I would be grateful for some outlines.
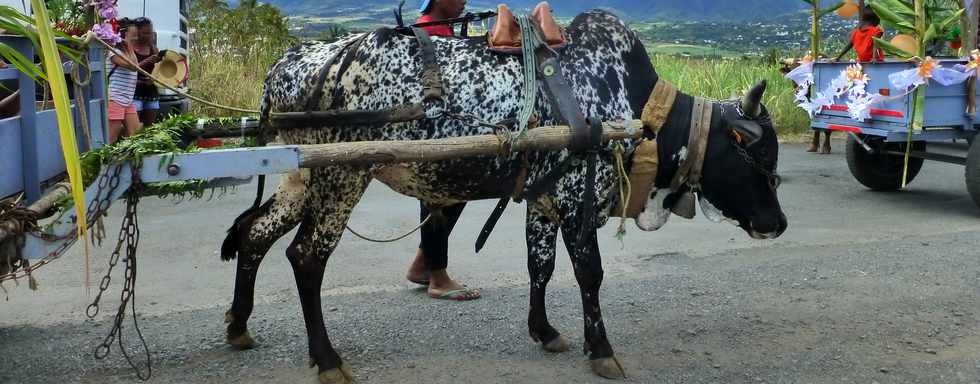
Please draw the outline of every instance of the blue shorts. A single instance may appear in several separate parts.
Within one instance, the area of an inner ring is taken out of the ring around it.
[[[160,110],[160,104],[159,100],[145,100],[135,99],[133,102],[135,106],[137,111],[143,111],[144,109],[155,110]]]

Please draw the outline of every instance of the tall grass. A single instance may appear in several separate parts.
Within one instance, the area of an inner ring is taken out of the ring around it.
[[[226,8],[198,8],[194,18],[198,39],[192,49],[190,87],[193,93],[225,105],[256,109],[260,106],[262,86],[268,69],[295,40],[283,29],[278,32],[279,37],[269,31],[256,38],[254,27],[243,29],[242,15]],[[764,102],[773,117],[775,126],[783,138],[792,138],[807,131],[809,120],[805,113],[794,105],[794,86],[789,80],[784,79],[774,58],[757,59],[688,58],[655,53],[652,60],[659,74],[689,94],[716,99],[726,99],[738,96],[760,80],[767,79],[769,84]],[[192,109],[195,114],[214,117],[234,116],[236,114],[196,104]],[[263,18],[275,24],[276,17]]]
[[[689,94],[716,99],[726,99],[737,97],[759,81],[764,79],[768,81],[768,87],[764,99],[764,103],[773,118],[774,125],[782,138],[794,138],[806,132],[809,126],[809,119],[806,113],[794,104],[795,88],[791,82],[783,77],[777,64],[757,59],[688,58],[666,55],[653,55],[652,60],[659,75],[676,85],[681,90]]]
[[[252,0],[242,0],[237,7],[232,8],[222,1],[196,1],[191,9],[190,24],[195,31],[191,49],[189,87],[193,94],[224,105],[256,110],[260,106],[262,86],[268,70],[287,49],[299,41],[289,33],[284,17],[278,9],[273,6]],[[235,116],[237,113],[193,103],[192,112],[197,115],[214,117]]]

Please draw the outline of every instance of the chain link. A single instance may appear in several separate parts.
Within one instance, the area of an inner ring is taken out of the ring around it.
[[[109,259],[109,266],[99,285],[99,292],[93,301],[86,309],[86,315],[90,318],[94,319],[100,311],[100,304],[103,294],[108,290],[111,280],[114,267],[118,264],[120,257],[124,250],[125,254],[123,261],[125,266],[123,287],[120,293],[120,301],[109,333],[95,349],[94,354],[95,358],[100,360],[106,358],[110,353],[112,344],[116,342],[127,362],[135,371],[139,379],[143,381],[149,380],[152,374],[152,369],[150,353],[145,339],[139,327],[135,307],[135,303],[137,268],[136,257],[140,235],[138,220],[138,204],[140,195],[138,165],[133,163],[133,184],[126,196],[126,212],[117,239],[117,243]],[[145,373],[133,360],[123,342],[122,330],[126,315],[127,305],[131,313],[133,326],[138,336],[146,358],[146,369]],[[115,176],[118,187],[118,167]]]
[[[770,187],[774,190],[778,188],[781,184],[781,178],[777,173],[768,170],[750,154],[748,153],[746,149],[733,140],[731,144],[735,147],[736,151],[745,163],[752,167],[768,179]]]

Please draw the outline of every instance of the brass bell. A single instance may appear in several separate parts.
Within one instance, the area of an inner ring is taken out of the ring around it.
[[[671,209],[674,214],[687,219],[693,219],[696,214],[696,198],[694,193],[689,191],[690,192],[683,193]]]

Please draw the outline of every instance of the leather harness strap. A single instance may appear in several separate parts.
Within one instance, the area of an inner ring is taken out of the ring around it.
[[[423,28],[413,26],[412,31],[416,38],[419,42],[423,68],[422,69],[421,82],[423,86],[423,101],[426,102],[441,99],[444,93],[444,87],[438,62],[436,57],[434,45],[429,35]]]
[[[697,185],[700,181],[703,164],[714,104],[709,101],[699,97],[695,97],[690,126],[690,133],[687,148],[686,157],[672,180],[670,187],[673,191],[677,192],[686,184],[693,185]]]
[[[580,106],[563,74],[557,53],[545,43],[544,35],[537,23],[531,23],[538,38],[535,42],[534,53],[538,62],[537,73],[543,80],[545,85],[544,89],[552,105],[553,110],[558,111],[562,119],[574,132],[568,148],[574,153],[547,174],[528,187],[522,198],[532,202],[553,189],[559,179],[581,164],[579,156],[586,156],[587,174],[593,174],[592,179],[586,179],[587,196],[593,195],[596,155],[590,152],[601,145],[601,121],[596,131],[596,125],[588,122],[580,110]],[[475,244],[476,253],[481,250],[510,201],[511,196],[505,196],[499,200],[480,233]],[[594,210],[594,195],[592,199],[586,198],[584,210]],[[519,192],[515,189],[515,200],[521,200]],[[523,184],[527,181],[518,179],[515,184]],[[582,232],[576,242],[580,244]]]
[[[678,91],[674,85],[663,79],[659,79],[642,111],[641,120],[644,124],[644,128],[654,134],[660,133],[658,132],[665,124],[674,104]]]
[[[433,43],[427,32],[421,28],[411,28],[420,45],[420,53],[422,61],[421,81],[423,88],[423,103],[409,103],[382,110],[340,110],[342,92],[339,81],[356,58],[355,52],[370,34],[364,34],[348,42],[322,65],[315,78],[313,92],[307,101],[305,112],[280,112],[270,113],[269,122],[277,129],[312,127],[325,124],[334,126],[355,125],[371,125],[417,121],[427,118],[424,102],[442,102],[444,93],[444,86]],[[336,76],[338,83],[334,89],[334,96],[330,109],[323,111],[317,110],[324,94],[327,79],[331,69],[339,58],[343,58]]]
[[[312,96],[307,100],[306,111],[310,113],[317,110],[320,102],[324,93],[325,84],[330,70],[337,60],[348,52],[348,48],[355,47],[354,50],[367,38],[368,34],[365,33],[359,37],[349,41],[344,45],[322,65],[316,76]],[[274,118],[278,114],[272,114]]]

